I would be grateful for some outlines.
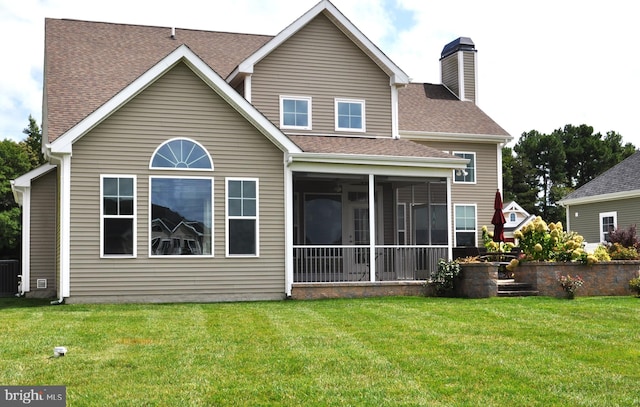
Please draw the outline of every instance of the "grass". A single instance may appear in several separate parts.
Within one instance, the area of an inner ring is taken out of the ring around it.
[[[629,297],[583,297],[570,301],[543,297],[482,299],[478,300],[409,297],[370,299],[207,304],[89,305],[52,306],[35,300],[0,299],[0,385],[66,385],[68,406],[516,406],[640,406],[640,299]],[[53,346],[67,346],[68,355],[53,359]]]

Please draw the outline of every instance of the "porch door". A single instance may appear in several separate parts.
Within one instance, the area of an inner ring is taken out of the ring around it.
[[[370,269],[369,265],[370,259],[370,238],[368,188],[366,187],[346,186],[343,191],[343,218],[345,222],[343,230],[343,244],[351,247],[345,249],[343,257],[345,277],[348,281],[368,281],[370,278]],[[381,219],[377,219],[376,222],[378,236],[382,236],[382,226]],[[376,207],[381,209],[381,193],[380,190],[377,194]],[[382,214],[382,210],[378,209],[378,214]],[[354,248],[351,246],[359,246]]]

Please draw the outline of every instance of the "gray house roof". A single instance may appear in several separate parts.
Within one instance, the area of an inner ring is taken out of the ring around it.
[[[636,151],[635,153],[568,195],[559,203],[563,205],[577,203],[588,202],[604,196],[617,197],[623,198],[640,192],[640,151]]]

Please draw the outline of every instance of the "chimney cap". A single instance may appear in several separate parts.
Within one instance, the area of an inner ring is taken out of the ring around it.
[[[445,45],[441,53],[441,59],[442,59],[456,52],[461,51],[469,51],[476,52],[475,46],[471,38],[467,37],[460,37]]]

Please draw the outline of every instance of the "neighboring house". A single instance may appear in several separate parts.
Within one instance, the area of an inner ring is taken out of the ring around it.
[[[581,234],[591,246],[607,241],[609,232],[618,229],[640,224],[640,160],[640,150],[571,193],[559,202],[566,210],[566,229]]]
[[[514,201],[511,201],[503,206],[503,211],[506,221],[504,228],[505,241],[508,242],[515,243],[514,233],[522,228],[526,224],[535,219],[535,215],[531,215]]]
[[[45,20],[43,149],[50,163],[14,180],[14,195],[23,208],[23,291],[28,295],[42,295],[37,285],[45,285],[63,302],[137,301],[210,301],[280,299],[289,296],[297,283],[372,283],[424,280],[440,258],[450,258],[454,246],[477,246],[480,240],[479,227],[492,219],[495,188],[501,189],[501,148],[512,137],[476,106],[476,49],[469,38],[459,38],[446,46],[441,57],[443,85],[415,83],[329,2],[323,0],[276,36],[265,36],[55,19]]]

